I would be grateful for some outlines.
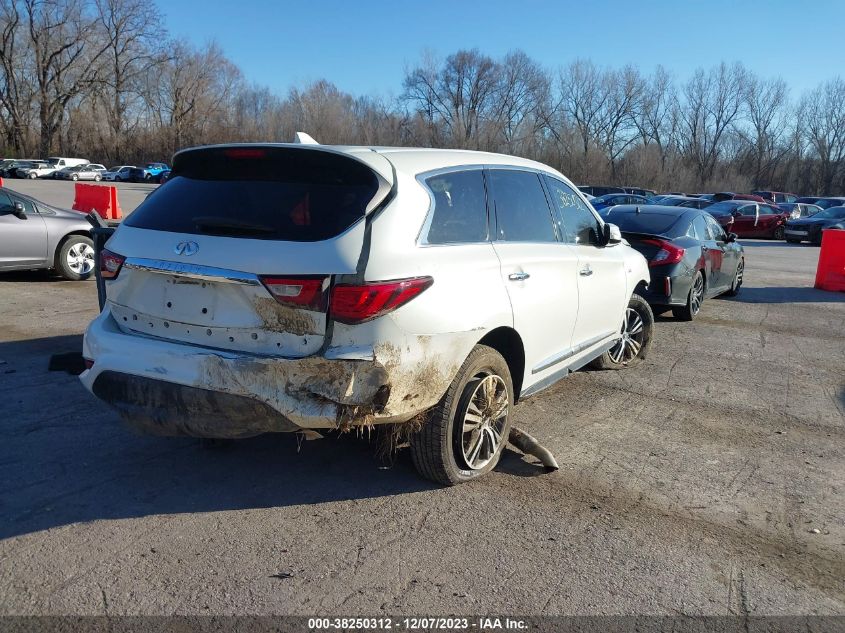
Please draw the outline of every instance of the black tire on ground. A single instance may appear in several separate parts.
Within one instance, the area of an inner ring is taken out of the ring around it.
[[[737,296],[744,280],[744,258],[741,258],[738,264],[730,289],[724,293],[729,296]]]
[[[508,440],[511,419],[510,412],[514,399],[511,374],[504,358],[495,349],[482,345],[476,345],[459,370],[440,402],[430,410],[420,430],[411,436],[411,452],[413,463],[421,476],[444,485],[453,485],[473,480],[487,473],[495,467]],[[479,422],[470,420],[470,416],[478,418]],[[492,394],[485,401],[484,394]],[[469,464],[472,460],[476,467]]]
[[[73,181],[77,181],[78,180],[78,176],[75,174],[73,175],[71,176],[73,177],[71,177]]]
[[[799,239],[786,237],[785,239],[787,243],[793,244],[797,244],[801,243],[801,240]]]
[[[75,281],[90,279],[94,278],[94,266],[96,266],[96,261],[87,273],[83,273],[73,270],[68,260],[68,255],[71,249],[79,245],[86,245],[90,250],[93,256],[93,242],[90,238],[80,235],[72,235],[62,242],[59,248],[56,256],[55,267],[56,271],[64,278],[68,280]]]
[[[672,311],[675,318],[686,321],[692,321],[699,312],[704,299],[704,290],[705,288],[703,275],[700,270],[695,273],[685,306],[673,307]]]
[[[94,180],[97,182],[101,181],[101,176],[98,174],[97,173],[94,177]]]
[[[613,347],[591,362],[590,366],[597,369],[616,370],[635,366],[647,358],[653,341],[654,316],[651,307],[644,298],[637,294],[633,294],[627,307],[621,330],[624,338]]]
[[[783,225],[777,226],[772,237],[776,240],[783,240],[785,237],[785,227]]]

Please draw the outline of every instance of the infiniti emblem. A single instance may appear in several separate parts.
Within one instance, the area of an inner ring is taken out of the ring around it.
[[[182,241],[177,244],[174,250],[176,254],[180,255],[189,256],[193,255],[197,252],[199,248],[198,244],[194,241]]]

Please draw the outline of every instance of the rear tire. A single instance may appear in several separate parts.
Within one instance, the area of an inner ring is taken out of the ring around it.
[[[740,259],[730,288],[729,290],[725,292],[725,295],[730,296],[734,296],[738,295],[740,289],[744,278],[744,259]]]
[[[477,479],[495,467],[507,442],[510,428],[510,410],[514,401],[512,379],[507,363],[498,351],[483,345],[477,345],[464,362],[440,402],[430,410],[420,430],[411,436],[411,455],[415,467],[421,476],[444,485],[453,485]]]
[[[73,281],[78,281],[93,278],[95,263],[93,242],[90,238],[80,235],[72,235],[63,242],[58,250],[56,261],[56,270],[63,278]]]
[[[98,174],[94,176],[95,183],[96,182],[100,182],[101,180],[101,176]]]
[[[590,363],[592,368],[607,370],[616,370],[635,366],[646,359],[652,344],[654,317],[651,307],[644,298],[637,294],[633,294],[627,307],[620,332],[624,336],[617,344]]]
[[[776,228],[773,235],[773,236],[775,240],[783,240],[785,237],[785,226],[781,225],[777,227]]]
[[[686,321],[692,321],[698,314],[703,303],[705,288],[703,275],[700,270],[696,272],[692,282],[686,305],[682,307],[674,307],[672,311],[675,318]]]

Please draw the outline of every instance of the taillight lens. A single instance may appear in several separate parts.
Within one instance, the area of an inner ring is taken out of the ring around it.
[[[407,303],[432,285],[433,279],[427,276],[414,278],[352,285],[340,284],[334,287],[331,294],[330,309],[330,318],[348,324],[355,324],[376,318],[394,310]]]
[[[125,260],[125,257],[104,248],[100,253],[100,274],[103,279],[113,279],[117,277]]]
[[[278,303],[319,311],[325,309],[324,288],[328,280],[324,277],[317,278],[311,277],[307,278],[262,276],[261,281]]]
[[[655,239],[647,239],[642,241],[659,247],[660,249],[652,258],[649,262],[649,267],[664,265],[679,263],[685,254],[685,249],[676,246],[667,241]]]

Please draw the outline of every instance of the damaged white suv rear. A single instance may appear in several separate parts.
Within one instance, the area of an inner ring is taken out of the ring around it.
[[[111,405],[136,429],[158,435],[235,438],[265,433],[389,424],[409,424],[413,461],[422,476],[451,485],[477,477],[494,468],[507,441],[513,404],[590,362],[608,369],[639,363],[650,347],[653,315],[636,290],[650,279],[645,259],[621,240],[617,228],[604,223],[567,179],[546,165],[510,156],[464,151],[270,144],[201,147],[177,153],[170,179],[122,223],[101,252],[100,269],[106,285],[106,306],[86,331],[83,352],[88,368],[80,377],[86,388]]]

